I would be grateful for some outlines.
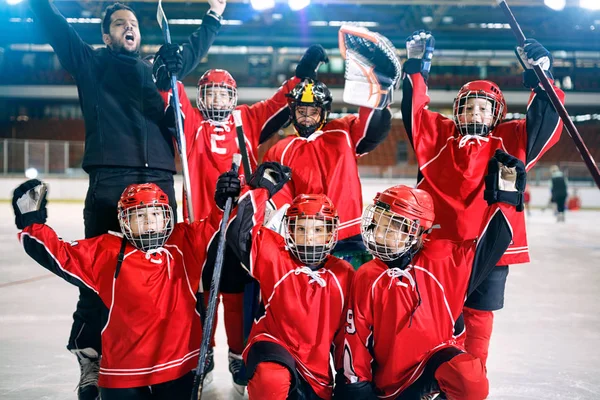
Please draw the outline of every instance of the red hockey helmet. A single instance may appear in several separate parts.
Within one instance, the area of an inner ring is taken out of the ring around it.
[[[146,183],[144,184],[133,184],[128,186],[121,195],[118,205],[118,216],[121,229],[126,238],[137,248],[143,251],[152,250],[163,246],[173,230],[173,214],[168,197],[155,183]]]
[[[222,123],[227,121],[230,115],[237,105],[237,85],[230,73],[225,70],[219,69],[212,69],[205,72],[200,78],[197,85],[197,106],[201,112],[205,120],[215,123]]]
[[[461,135],[470,135],[487,136],[506,116],[507,108],[505,99],[500,89],[495,83],[485,80],[479,80],[466,83],[459,91],[454,101],[453,110],[454,121]]]
[[[415,253],[420,249],[423,240],[428,231],[432,226],[435,218],[433,200],[427,192],[402,185],[397,185],[377,194],[372,205],[367,206],[362,218],[361,229],[363,241],[368,250],[376,257],[384,261],[391,261],[399,258],[408,251]]]
[[[297,259],[308,265],[317,265],[322,262],[334,247],[337,242],[337,235],[339,220],[336,208],[330,199],[325,194],[303,194],[296,197],[286,212],[284,220],[285,226],[285,238],[288,249]]]
[[[292,122],[298,134],[304,137],[308,137],[317,130],[322,128],[326,121],[328,114],[331,110],[332,96],[330,91],[325,84],[319,81],[310,79],[305,79],[299,83],[286,95],[291,112]],[[314,107],[320,110],[317,115],[301,114],[299,121],[297,111],[298,107]]]

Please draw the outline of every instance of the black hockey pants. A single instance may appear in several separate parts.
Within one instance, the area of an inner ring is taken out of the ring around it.
[[[146,386],[134,388],[118,389],[114,389],[100,388],[101,400],[187,400],[191,397],[194,378],[194,374],[192,370],[190,372],[178,379],[150,386]]]
[[[89,186],[85,201],[84,214],[85,238],[91,238],[112,231],[121,232],[117,216],[117,204],[124,189],[129,185],[135,183],[156,183],[167,195],[176,220],[177,216],[177,206],[174,189],[173,175],[170,171],[130,168],[104,167],[90,170],[89,177]],[[89,289],[80,288],[79,300],[73,318],[73,323],[67,348],[70,350],[92,348],[101,354],[101,331],[108,315],[108,310],[96,293]]]

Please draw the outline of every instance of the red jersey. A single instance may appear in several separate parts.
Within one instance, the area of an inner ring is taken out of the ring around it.
[[[100,361],[99,386],[107,388],[127,388],[152,385],[176,379],[196,368],[202,332],[201,322],[196,307],[196,293],[199,287],[201,272],[210,239],[217,229],[221,213],[215,212],[211,221],[198,221],[193,224],[177,224],[168,240],[160,251],[151,254],[138,250],[127,242],[122,263],[117,278],[115,272],[123,238],[121,234],[111,233],[92,238],[68,243],[62,241],[50,227],[40,224],[34,224],[25,228],[18,236],[27,253],[44,267],[71,283],[94,290],[109,309],[109,316],[101,335],[103,353]]]
[[[194,215],[196,219],[205,218],[215,206],[214,195],[217,179],[219,175],[231,169],[233,154],[240,153],[235,123],[231,115],[225,124],[213,124],[204,119],[199,109],[193,106],[187,96],[182,83],[178,82],[180,101],[184,118],[184,129],[192,195]],[[300,80],[293,77],[282,85],[272,98],[262,101],[250,106],[246,105],[241,105],[236,108],[241,114],[245,142],[251,167],[254,172],[258,161],[258,145],[265,141],[283,125],[288,120],[289,116],[286,94],[291,91]],[[163,92],[163,97],[168,105],[167,99],[171,92]],[[187,218],[187,207],[183,206],[184,217]],[[240,168],[240,174],[243,174],[243,168]]]
[[[433,197],[436,222],[442,228],[433,230],[430,237],[454,240],[461,240],[476,237],[479,222],[484,215],[487,205],[483,197],[484,181],[488,163],[496,149],[501,149],[525,162],[527,170],[531,169],[543,154],[559,140],[563,125],[561,120],[542,89],[531,91],[526,120],[515,120],[501,123],[487,136],[465,140],[459,133],[452,119],[426,109],[430,101],[425,82],[420,72],[404,76],[402,111],[406,129],[415,151],[420,170],[417,187],[428,192]],[[524,214],[519,212],[510,223],[514,230],[514,240],[500,261],[499,265],[515,264],[529,262],[529,257]],[[564,103],[564,93],[555,87],[560,100]]]
[[[332,398],[333,376],[330,364],[330,350],[334,344],[336,361],[340,366],[343,346],[343,328],[349,291],[354,271],[349,263],[329,255],[317,270],[312,270],[297,259],[287,250],[284,238],[274,231],[262,226],[268,193],[262,189],[247,192],[240,200],[236,215],[228,228],[228,244],[234,246],[236,252],[253,277],[259,281],[265,312],[253,325],[243,357],[247,363],[249,349],[256,343],[262,341],[273,342],[285,348],[295,360],[298,372],[320,398],[328,399]],[[250,240],[252,245],[245,246]]]
[[[358,116],[350,115],[326,123],[322,130],[316,131],[307,138],[296,136],[290,136],[278,142],[265,154],[264,161],[275,161],[292,168],[292,178],[272,199],[278,208],[287,203],[291,204],[293,198],[301,194],[325,194],[332,200],[338,211],[340,222],[338,236],[340,241],[359,234],[363,206],[361,185],[358,170],[358,158],[375,148],[389,133],[389,110],[376,110],[360,107]]]
[[[479,220],[481,236],[475,240],[456,242],[441,239],[426,241],[424,246],[405,268],[392,267],[378,259],[366,263],[357,271],[352,287],[346,328],[344,358],[344,372],[347,384],[371,382],[380,398],[395,398],[404,390],[418,379],[431,355],[445,346],[458,346],[453,336],[455,322],[461,314],[466,297],[494,267],[511,241],[512,230],[509,224],[510,216],[516,212],[515,207],[502,204],[486,208],[485,220]]]

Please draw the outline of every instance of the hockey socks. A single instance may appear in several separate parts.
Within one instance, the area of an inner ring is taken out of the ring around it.
[[[479,358],[485,367],[487,360],[489,347],[493,326],[493,311],[484,311],[466,307],[463,310],[463,314],[465,322],[466,334],[464,345],[467,352],[475,357]]]
[[[489,383],[486,374],[485,366],[482,361],[467,353],[463,353],[454,357],[449,361],[442,363],[437,369],[435,373],[435,377],[440,388],[448,400],[482,400],[487,398],[489,390]]]
[[[259,399],[282,400],[287,400],[292,378],[290,372],[286,367],[277,363],[269,362],[262,362],[257,365],[255,372],[248,384],[248,389],[249,399]]]

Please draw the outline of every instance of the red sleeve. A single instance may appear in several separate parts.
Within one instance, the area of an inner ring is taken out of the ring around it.
[[[403,85],[403,96],[401,106],[404,125],[409,139],[415,151],[419,166],[422,166],[437,155],[441,149],[446,144],[448,137],[454,136],[455,128],[453,121],[438,113],[432,112],[426,109],[430,101],[427,91],[427,85],[421,73],[415,73],[411,74],[405,74]]]
[[[350,302],[346,317],[343,360],[344,374],[346,378],[346,383],[351,384],[359,382],[372,382],[372,370],[371,365],[373,358],[370,350],[372,338],[373,318],[372,320],[373,310],[372,296],[370,287],[371,283],[367,277],[366,270],[359,270],[354,278],[350,295]]]
[[[293,178],[284,185],[282,189],[273,196],[270,201],[275,208],[279,210],[283,205],[292,203],[295,193]],[[292,167],[289,162],[285,163],[282,159],[284,149],[285,149],[290,142],[290,139],[284,139],[269,149],[263,158],[263,162],[270,161],[277,162]],[[294,173],[292,170],[292,178]]]
[[[180,106],[184,125],[184,135],[186,139],[186,152],[189,158],[190,157],[195,140],[196,132],[198,128],[199,118],[195,109],[188,97],[182,82],[178,81],[178,90]],[[161,95],[165,104],[165,113],[169,107],[172,95],[172,89],[167,92],[160,92]]]
[[[244,132],[254,149],[266,141],[284,125],[289,120],[289,110],[286,95],[300,82],[299,78],[294,77],[286,81],[282,85],[272,97],[266,100],[261,101],[250,106],[244,105],[237,107],[242,113]]]
[[[343,312],[340,319],[339,328],[334,337],[333,343],[334,345],[334,360],[335,370],[338,371],[342,370],[344,366],[344,346],[346,331],[346,326],[348,315],[348,311],[350,308],[350,293],[352,288],[353,278],[355,274],[354,270],[350,267],[349,267],[343,279],[342,286],[344,293],[344,305]]]
[[[40,224],[34,224],[27,227],[17,235],[27,254],[42,266],[70,283],[80,287],[86,287],[97,293],[98,281],[95,268],[95,259],[99,245],[106,235],[102,235],[95,238],[71,242],[63,242],[49,226]]]

